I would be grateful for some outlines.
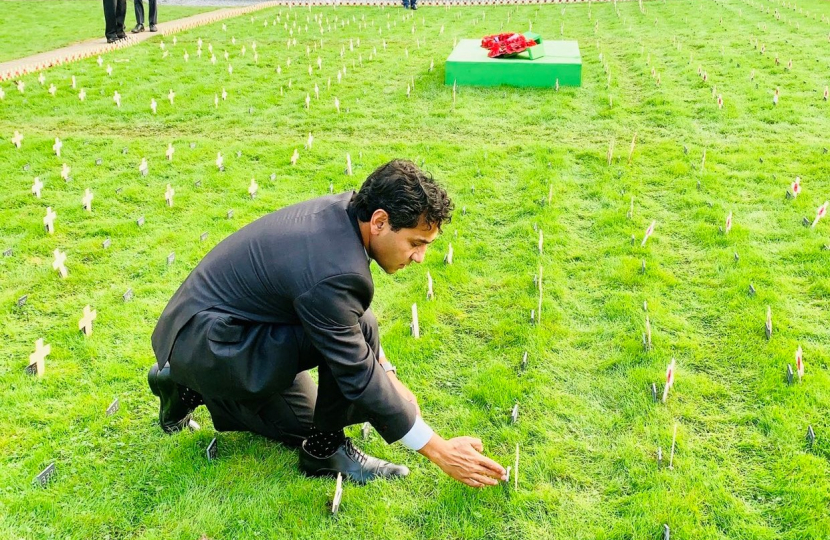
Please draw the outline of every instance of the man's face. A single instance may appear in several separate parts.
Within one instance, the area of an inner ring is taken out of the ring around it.
[[[438,226],[429,227],[422,217],[415,228],[404,228],[393,232],[388,220],[388,214],[383,210],[376,210],[371,219],[371,234],[368,253],[386,273],[393,274],[413,262],[422,263],[428,245],[439,235]]]

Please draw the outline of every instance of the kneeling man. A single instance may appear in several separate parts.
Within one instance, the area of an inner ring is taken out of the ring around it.
[[[397,378],[395,367],[386,359],[379,340],[378,323],[370,308],[374,290],[369,264],[372,259],[389,275],[415,262],[422,263],[427,246],[439,235],[442,223],[451,219],[452,203],[444,190],[410,161],[394,160],[376,169],[358,191],[316,198],[266,215],[223,240],[193,270],[168,303],[153,332],[152,343],[157,361],[148,374],[149,388],[160,400],[159,423],[167,433],[198,427],[190,416],[195,407],[205,404],[218,431],[249,431],[299,448],[301,470],[310,476],[342,474],[361,483],[380,477],[407,476],[409,469],[363,454],[344,434],[343,427],[368,421],[389,444],[397,441],[427,457],[453,478],[473,487],[495,485],[507,475],[502,466],[482,455],[482,441],[467,436],[443,440],[422,420],[415,395]],[[317,367],[319,386],[315,385],[307,370]]]

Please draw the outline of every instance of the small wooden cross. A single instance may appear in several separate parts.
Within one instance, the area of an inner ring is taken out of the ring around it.
[[[451,265],[453,261],[453,249],[451,243],[448,246],[448,250],[446,255],[445,256],[444,261],[447,265]]]
[[[517,443],[516,448],[514,464],[513,470],[514,478],[514,489],[518,489],[519,473],[519,464],[520,450],[519,443]]]
[[[45,373],[45,357],[51,353],[51,345],[44,345],[43,338],[38,338],[35,344],[35,352],[30,355],[29,358],[30,363],[26,370],[29,372],[41,376]]]
[[[411,333],[412,337],[416,338],[416,339],[420,337],[419,323],[418,316],[417,308],[417,304],[412,304],[412,310]]]
[[[166,189],[165,194],[165,199],[168,206],[171,207],[173,206],[173,197],[175,192],[173,188],[168,183]]]
[[[43,187],[43,184],[39,177],[35,177],[32,187],[32,192],[37,198],[41,198],[41,191]]]
[[[24,137],[23,136],[19,131],[15,130],[14,135],[11,141],[18,149],[21,148],[22,141]]]
[[[54,234],[54,221],[57,216],[56,212],[52,211],[51,207],[47,207],[46,216],[42,219],[45,226],[46,230],[49,234]]]
[[[56,137],[52,148],[55,153],[57,157],[60,157],[61,147],[62,149],[63,144],[60,138]]]
[[[336,483],[336,487],[331,509],[332,514],[336,515],[339,510],[342,498],[343,491],[342,484],[342,474],[338,472]]]
[[[430,300],[434,299],[433,284],[433,280],[428,270],[427,275],[427,299]]]
[[[258,185],[255,180],[255,179],[252,178],[250,184],[248,188],[248,192],[250,196],[251,199],[254,199],[256,197],[258,189]]]
[[[86,211],[91,212],[91,204],[94,197],[89,188],[86,188],[84,198],[83,196],[82,200],[83,207]]]
[[[172,161],[174,150],[172,143],[169,143],[167,149],[165,153],[165,155],[169,161]]]
[[[60,273],[61,278],[67,278],[68,272],[65,266],[66,257],[65,253],[61,252],[56,248],[53,253],[55,257],[55,259],[52,264],[53,268]]]
[[[79,321],[79,329],[84,335],[88,336],[92,334],[93,325],[93,321],[97,318],[97,310],[91,310],[90,306],[86,305],[83,310],[83,315]]]

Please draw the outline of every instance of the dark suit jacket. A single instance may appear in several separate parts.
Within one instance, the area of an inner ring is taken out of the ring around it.
[[[326,370],[322,370],[316,412],[327,411],[324,419],[315,414],[314,425],[323,430],[343,428],[346,419],[362,417],[369,420],[387,442],[395,442],[410,430],[415,420],[415,408],[397,393],[364,337],[358,321],[372,302],[374,286],[356,218],[350,208],[353,192],[305,201],[266,215],[229,236],[210,251],[185,280],[165,308],[152,335],[152,344],[160,368],[169,360],[173,379],[213,398],[250,400],[266,398],[290,386],[299,370],[308,369],[298,357],[296,340],[280,330],[289,325],[302,330],[325,361]],[[341,399],[346,406],[332,419],[332,402]],[[335,384],[324,384],[323,377],[333,377]]]

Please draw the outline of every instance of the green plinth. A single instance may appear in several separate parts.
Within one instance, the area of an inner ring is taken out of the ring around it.
[[[554,87],[558,78],[559,86],[581,86],[582,61],[577,41],[543,41],[538,47],[544,47],[544,55],[534,59],[530,58],[528,50],[513,58],[488,58],[486,49],[480,47],[480,40],[466,39],[460,41],[448,58],[445,65],[445,84],[450,85],[454,84],[472,86],[492,86],[505,85],[521,87]]]

